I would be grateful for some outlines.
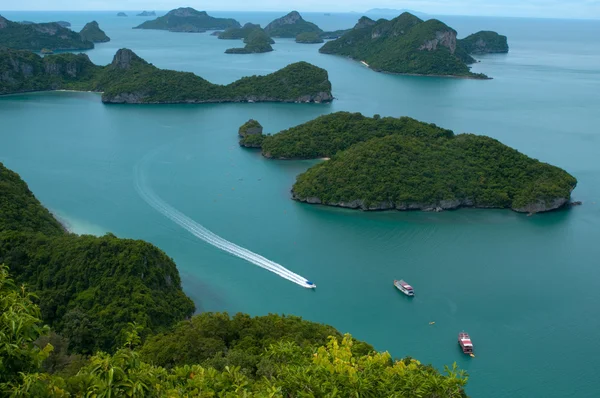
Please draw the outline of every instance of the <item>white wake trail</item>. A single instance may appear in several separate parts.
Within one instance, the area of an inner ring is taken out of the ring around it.
[[[135,186],[136,190],[142,199],[154,209],[198,238],[226,252],[236,256],[274,273],[305,288],[315,287],[307,279],[260,255],[237,245],[215,234],[174,208],[164,201],[153,192],[147,183],[142,167],[154,152],[152,152],[142,159],[135,167]]]

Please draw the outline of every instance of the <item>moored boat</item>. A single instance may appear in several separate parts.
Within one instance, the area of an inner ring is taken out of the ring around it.
[[[468,333],[464,332],[460,332],[458,336],[458,342],[463,352],[464,353],[473,356],[473,344]]]
[[[403,293],[407,295],[408,296],[413,297],[414,295],[414,290],[412,286],[407,283],[403,280],[394,280],[394,286]]]

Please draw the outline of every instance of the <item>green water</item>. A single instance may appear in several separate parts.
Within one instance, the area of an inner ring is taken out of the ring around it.
[[[21,174],[41,201],[78,232],[100,234],[110,230],[119,236],[149,240],[167,252],[178,264],[186,293],[194,299],[200,311],[297,314],[314,321],[328,323],[397,356],[410,355],[439,367],[455,361],[471,375],[467,393],[475,397],[596,397],[600,390],[597,369],[600,291],[600,164],[597,159],[600,148],[600,45],[597,40],[600,23],[482,18],[445,18],[462,36],[482,28],[496,29],[510,37],[511,54],[483,57],[473,70],[495,77],[490,81],[406,77],[377,74],[350,60],[317,53],[318,46],[296,44],[289,40],[278,40],[273,53],[245,56],[221,54],[237,43],[209,36],[129,29],[141,19],[118,19],[111,14],[58,13],[54,14],[2,13],[10,19],[34,21],[60,19],[71,21],[75,29],[94,18],[113,40],[88,53],[95,62],[108,63],[117,48],[128,47],[159,67],[193,71],[214,82],[227,83],[245,75],[267,73],[302,59],[328,69],[337,99],[331,105],[245,104],[137,106],[104,106],[96,93],[39,93],[0,97],[0,161]],[[539,159],[563,167],[580,180],[573,197],[585,205],[566,211],[529,217],[508,211],[468,210],[440,213],[366,213],[298,204],[288,198],[295,176],[314,163],[309,161],[270,161],[237,145],[237,127],[250,118],[258,119],[270,133],[340,109],[392,116],[407,115],[461,132],[484,133]],[[203,242],[152,208],[136,192],[134,168],[141,167],[151,189],[174,208],[224,238],[264,256],[317,283],[319,289],[310,292],[278,276]],[[310,19],[329,30],[351,25],[356,15],[314,15]],[[457,333],[464,329],[470,333],[477,349],[475,360],[462,355],[456,343]],[[411,300],[396,292],[391,282],[402,277],[415,286],[417,297]],[[237,14],[238,20],[264,22],[274,18],[274,14]]]

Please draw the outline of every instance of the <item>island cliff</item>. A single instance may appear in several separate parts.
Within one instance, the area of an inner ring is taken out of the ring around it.
[[[64,54],[50,55],[43,58],[29,52],[6,49],[0,49],[0,94],[5,94],[30,91],[65,89],[103,92],[102,101],[106,103],[186,103],[229,102],[328,102],[333,100],[327,71],[304,62],[295,63],[266,76],[249,76],[225,86],[213,84],[191,73],[162,70],[146,62],[130,50],[122,49],[117,52],[111,64],[104,67],[93,64],[86,55]]]
[[[467,53],[476,55],[494,53],[507,53],[509,49],[507,37],[491,31],[480,31],[465,38],[457,41],[458,43]]]
[[[94,43],[98,43],[109,42],[110,38],[106,35],[104,31],[100,29],[99,24],[95,21],[86,24],[80,32],[81,37],[85,40],[90,41]]]
[[[189,7],[173,9],[165,15],[150,21],[146,21],[133,29],[151,29],[166,30],[174,32],[202,33],[208,30],[226,29],[241,26],[236,20],[227,18],[215,18],[210,16],[204,11],[198,11]]]
[[[431,76],[448,76],[486,79],[485,75],[472,73],[467,64],[475,62],[462,47],[457,44],[457,32],[440,21],[433,19],[425,21],[409,13],[404,13],[389,21],[384,19],[374,21],[366,17],[361,18],[354,28],[335,40],[325,43],[320,50],[321,53],[343,55],[365,63],[372,69],[376,71],[392,73]]]
[[[415,210],[438,211],[463,207],[492,208],[508,208],[518,212],[535,213],[553,210],[564,206],[570,202],[571,191],[576,187],[577,180],[562,169],[532,159],[488,137],[469,134],[455,135],[452,131],[406,117],[396,118],[367,117],[345,111],[324,116],[273,135],[256,134],[249,142],[254,147],[261,146],[264,157],[283,159],[314,159],[327,157],[332,159],[314,166],[299,176],[292,190],[292,198],[302,202],[366,210]],[[244,137],[240,144],[248,147]]]

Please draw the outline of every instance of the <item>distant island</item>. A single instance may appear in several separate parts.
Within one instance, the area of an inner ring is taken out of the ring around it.
[[[71,27],[71,23],[67,21],[58,21],[55,23],[57,23],[63,27],[67,28]]]
[[[374,21],[366,17],[362,17],[353,29],[335,40],[326,43],[319,51],[326,54],[333,54],[346,56],[362,62],[375,71],[404,74],[431,76],[448,76],[487,79],[485,75],[471,72],[468,64],[476,62],[468,53],[475,47],[464,48],[460,43],[470,43],[471,39],[465,42],[457,41],[457,32],[440,21],[433,19],[425,21],[407,12],[389,21],[384,19]]]
[[[385,15],[387,16],[391,15],[396,16],[406,12],[410,13],[421,18],[427,18],[428,14],[421,12],[416,11],[407,9],[400,9],[380,8],[374,8],[366,11],[365,14]]]
[[[260,146],[265,157],[283,159],[305,159],[332,158],[311,168],[297,178],[292,190],[293,199],[304,202],[366,210],[417,210],[438,211],[465,207],[488,208],[508,208],[518,212],[533,213],[550,211],[567,205],[578,180],[562,169],[532,159],[492,138],[470,134],[455,135],[452,131],[406,117],[396,118],[366,117],[358,113],[339,112],[326,115],[274,135],[259,135],[241,138],[256,147]]]
[[[234,27],[242,27],[237,20],[226,18],[215,18],[210,16],[204,11],[198,11],[189,7],[170,10],[166,15],[157,18],[153,20],[147,21],[133,29],[148,29],[167,30],[173,32],[201,33],[210,30],[226,29]]]
[[[258,29],[251,30],[247,37],[244,39],[245,47],[241,48],[235,48],[227,49],[224,53],[231,54],[240,54],[263,53],[273,51],[273,49],[271,45],[274,41],[267,35],[265,31],[258,27]]]
[[[310,44],[314,44],[323,43],[324,39],[322,38],[318,32],[305,32],[298,35],[297,35],[295,40],[297,43]]]
[[[117,13],[117,16],[120,17],[125,17],[129,16],[127,14],[123,12],[121,12]]]
[[[492,31],[481,31],[474,34],[472,34],[463,39],[458,40],[458,45],[464,49],[467,53],[475,55],[494,53],[508,53],[509,49],[507,37]]]
[[[153,11],[147,12],[149,11],[144,11],[136,15],[137,16],[147,17],[152,16],[156,16],[156,13]]]
[[[39,52],[43,49],[54,51],[62,51],[85,50],[94,48],[94,44],[90,41],[84,39],[80,34],[62,26],[58,23],[34,23],[24,24],[10,21],[0,15],[0,47],[5,47],[14,49],[35,51]]]
[[[216,85],[191,73],[162,70],[148,63],[128,49],[122,49],[117,52],[111,64],[104,67],[93,64],[85,54],[76,54],[66,53],[41,57],[30,52],[2,48],[0,52],[0,65],[8,65],[0,80],[0,94],[8,94],[21,92],[65,89],[70,90],[102,92],[102,102],[107,103],[150,104],[173,103],[263,102],[328,102],[333,100],[330,81],[325,70],[304,62],[295,63],[269,75],[245,77],[228,85]]]
[[[293,11],[285,16],[277,19],[268,24],[265,28],[265,32],[272,37],[289,38],[294,38],[300,34],[310,32],[322,33],[323,31],[316,25],[310,22],[305,21],[297,11]]]
[[[85,40],[90,41],[94,43],[101,43],[110,41],[110,38],[106,35],[104,31],[100,29],[99,24],[95,21],[86,24],[80,32],[81,37]]]

